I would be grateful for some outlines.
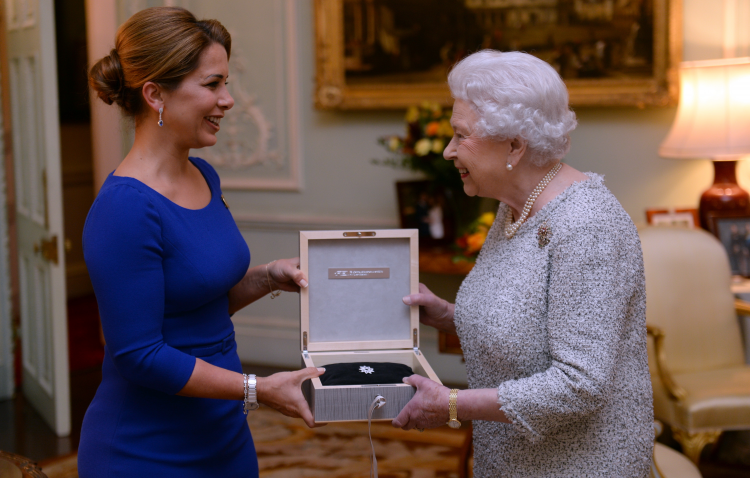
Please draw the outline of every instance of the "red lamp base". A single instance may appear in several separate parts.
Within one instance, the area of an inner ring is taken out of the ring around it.
[[[750,195],[737,184],[736,177],[736,161],[713,161],[715,176],[713,185],[702,194],[699,207],[699,214],[702,229],[710,230],[710,220],[711,216],[739,214],[746,213],[750,216]]]

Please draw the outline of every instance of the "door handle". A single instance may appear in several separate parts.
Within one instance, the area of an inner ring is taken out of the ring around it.
[[[33,247],[35,254],[41,253],[41,256],[46,260],[56,265],[60,264],[59,263],[58,250],[58,239],[56,235],[47,240],[43,238],[39,243],[35,243]]]

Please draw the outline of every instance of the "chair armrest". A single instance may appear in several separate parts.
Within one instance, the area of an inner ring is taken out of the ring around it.
[[[663,347],[664,333],[659,327],[647,325],[647,334],[653,337],[657,370],[660,378],[665,387],[670,398],[675,401],[680,402],[684,400],[687,395],[686,391],[675,382],[670,373],[666,365],[666,355]]]
[[[740,315],[746,315],[750,316],[750,303],[739,299],[735,299],[734,304],[736,313]]]

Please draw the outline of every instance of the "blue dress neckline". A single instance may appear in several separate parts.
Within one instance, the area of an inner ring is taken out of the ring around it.
[[[187,208],[176,203],[151,187],[139,180],[130,176],[123,176],[115,175],[113,170],[109,175],[107,179],[112,178],[134,181],[143,187],[151,191],[156,195],[162,198],[163,201],[179,209],[187,211],[196,212],[207,210],[214,202],[214,191],[202,168],[197,164],[193,157],[188,157],[190,162],[201,174],[209,189],[211,198],[208,204],[201,208],[195,209]]]

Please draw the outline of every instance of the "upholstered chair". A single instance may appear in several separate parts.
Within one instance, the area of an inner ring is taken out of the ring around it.
[[[704,446],[715,441],[724,430],[750,429],[750,368],[745,363],[738,313],[750,314],[750,306],[735,299],[730,289],[731,275],[726,250],[716,238],[703,230],[672,227],[648,227],[639,229],[643,249],[647,295],[647,320],[649,336],[649,365],[653,384],[655,417],[671,426],[676,440],[682,445],[683,452],[696,464]]]

